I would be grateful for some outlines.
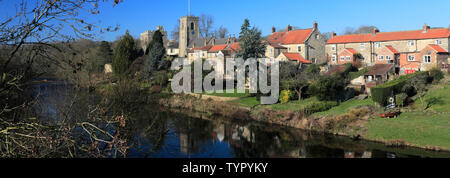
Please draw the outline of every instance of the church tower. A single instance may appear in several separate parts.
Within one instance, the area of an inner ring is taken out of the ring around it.
[[[191,16],[185,16],[180,18],[179,40],[179,57],[186,57],[187,55],[187,50],[190,43],[191,42],[195,40],[200,38],[199,23],[199,17]]]

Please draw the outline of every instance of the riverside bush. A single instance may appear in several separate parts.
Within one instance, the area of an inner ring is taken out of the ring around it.
[[[305,115],[310,115],[314,113],[319,112],[325,111],[330,109],[333,107],[338,105],[337,102],[333,101],[318,101],[316,102],[312,102],[307,104],[302,107],[301,112]]]
[[[405,103],[408,96],[406,93],[402,93],[395,95],[395,101],[397,106],[402,106],[400,107],[404,106]]]
[[[444,78],[444,74],[441,70],[437,68],[434,68],[430,70],[429,73],[430,78],[431,78],[433,83],[437,83]]]
[[[385,106],[387,103],[388,98],[395,95],[396,93],[400,93],[404,92],[404,88],[403,88],[411,78],[422,78],[427,79],[428,77],[428,72],[415,72],[417,73],[406,75],[400,76],[399,78],[374,87],[372,88],[371,89],[372,100],[383,106]]]
[[[292,95],[290,90],[282,90],[280,96],[280,102],[283,104],[289,102],[291,95]]]

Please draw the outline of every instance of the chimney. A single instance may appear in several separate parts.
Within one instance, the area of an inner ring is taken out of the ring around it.
[[[333,38],[337,35],[336,34],[335,32],[331,32],[331,38]]]
[[[232,37],[232,43],[236,43],[236,38],[234,37]]]
[[[427,27],[426,22],[423,27],[423,32],[427,32],[430,28],[430,26],[428,26]]]
[[[316,22],[314,22],[313,27],[314,30],[317,30],[318,28],[318,23]]]
[[[288,32],[292,30],[292,26],[288,25],[286,28],[286,32]]]
[[[207,45],[208,40],[206,39],[204,39],[204,46],[208,46]]]
[[[271,33],[275,33],[276,32],[276,28],[274,27],[272,27],[271,32]]]
[[[373,28],[372,31],[372,35],[377,35],[375,34],[379,32],[380,31],[376,28]]]
[[[215,38],[213,38],[212,41],[212,46],[215,46]]]

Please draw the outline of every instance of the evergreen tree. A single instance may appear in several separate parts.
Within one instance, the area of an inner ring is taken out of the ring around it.
[[[96,72],[102,72],[105,64],[110,63],[112,62],[113,54],[110,44],[106,41],[102,41],[98,47],[96,53],[97,59],[95,62],[95,66]]]
[[[131,64],[134,60],[136,57],[136,46],[133,37],[129,34],[128,29],[126,33],[121,39],[121,40],[116,48],[114,56],[112,63],[113,71],[116,76],[122,77],[126,76],[126,75]]]
[[[158,70],[160,65],[163,61],[163,59],[165,55],[165,50],[162,37],[162,33],[158,30],[153,34],[152,40],[149,44],[148,47],[148,51],[147,68],[147,72],[150,74],[155,71]]]
[[[264,57],[265,51],[265,45],[266,44],[262,43],[261,31],[255,27],[251,27],[248,19],[244,19],[244,23],[241,27],[241,30],[239,38],[241,50],[240,51],[239,56],[243,58],[243,59]]]

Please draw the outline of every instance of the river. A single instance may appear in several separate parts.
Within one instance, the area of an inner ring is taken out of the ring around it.
[[[256,122],[241,121],[237,118],[222,118],[199,113],[192,113],[188,111],[176,110],[171,110],[152,105],[143,105],[134,110],[128,118],[126,130],[128,135],[126,143],[128,147],[126,157],[137,158],[376,158],[425,157],[450,157],[450,153],[429,151],[417,148],[403,147],[390,147],[383,144],[353,139],[345,137],[319,133]],[[86,92],[78,92],[72,89],[72,86],[63,82],[47,81],[33,84],[33,95],[38,97],[38,103],[34,107],[40,119],[49,119],[49,122],[56,122],[65,116],[69,118],[86,117],[89,111],[89,106],[96,102],[100,96]],[[81,129],[73,134],[80,134],[80,137],[86,137]],[[64,110],[71,106],[69,112]],[[115,128],[108,128],[109,132]],[[77,102],[73,102],[75,97]]]

